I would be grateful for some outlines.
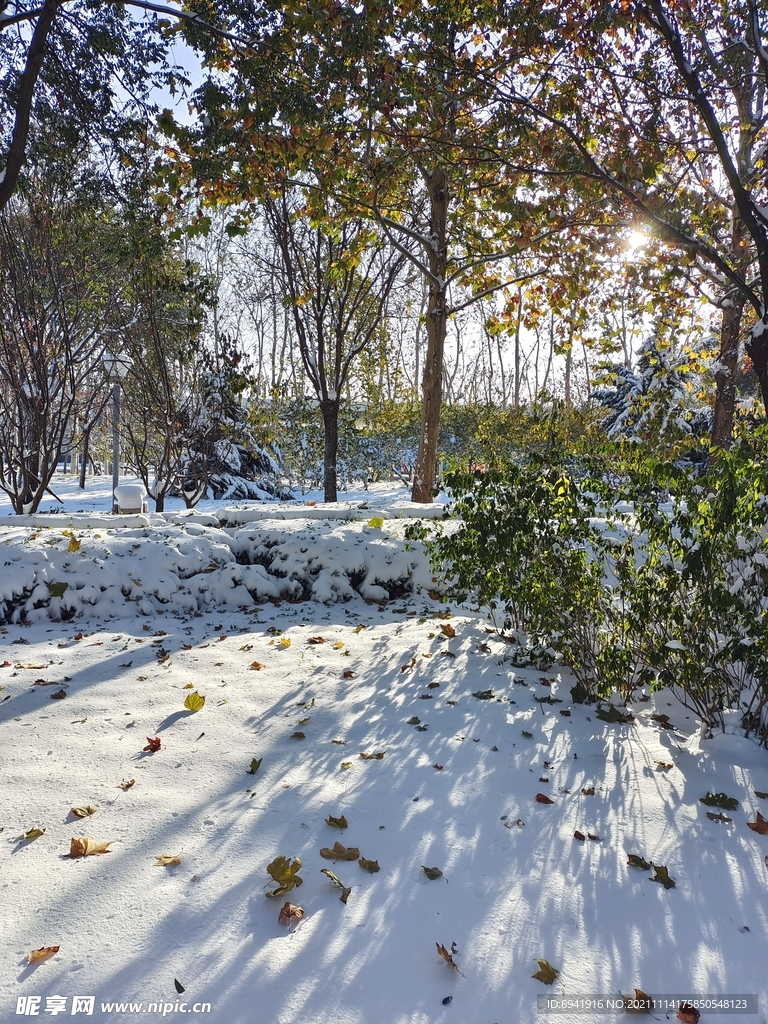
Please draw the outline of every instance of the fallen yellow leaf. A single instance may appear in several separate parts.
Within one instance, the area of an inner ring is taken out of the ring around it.
[[[182,860],[180,856],[164,854],[162,855],[156,856],[156,862],[155,866],[173,866],[181,864]]]
[[[90,805],[80,807],[71,807],[71,813],[77,817],[82,818],[90,816],[97,812],[97,807]]]

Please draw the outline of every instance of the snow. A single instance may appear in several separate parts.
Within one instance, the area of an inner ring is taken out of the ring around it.
[[[663,690],[634,705],[632,724],[604,724],[591,706],[571,705],[568,673],[512,665],[514,647],[486,631],[482,614],[436,601],[424,556],[382,488],[359,518],[269,518],[228,524],[212,502],[200,512],[128,517],[105,516],[109,495],[81,499],[82,519],[66,511],[31,522],[3,518],[0,600],[14,600],[21,587],[38,593],[25,621],[0,626],[0,703],[3,809],[0,840],[0,1022],[15,1020],[18,998],[39,997],[39,1017],[63,998],[69,1020],[75,997],[95,997],[94,1020],[132,1024],[210,1002],[210,1012],[187,1012],[182,1020],[236,1024],[534,1024],[539,996],[601,994],[758,995],[759,1013],[746,1018],[765,1024],[768,995],[768,838],[746,828],[760,810],[767,817],[768,752],[741,735],[731,715],[727,732],[708,739],[695,718]],[[301,858],[303,884],[282,898],[269,899],[267,865],[280,855]],[[337,841],[380,863],[378,874],[319,856]],[[711,820],[699,800],[710,791],[739,799],[729,823]],[[112,843],[109,854],[71,860],[70,841],[85,834]],[[627,863],[629,853],[666,867],[677,885],[670,891]],[[305,909],[304,917],[290,930],[276,921],[285,898]],[[544,958],[561,972],[551,989],[532,977]],[[352,891],[345,906],[320,870],[332,869]],[[29,951],[56,944],[61,950],[46,962],[26,965]],[[207,699],[197,714],[183,709],[194,689]],[[458,975],[436,953],[455,944]],[[67,608],[71,599],[77,618],[53,622],[50,613]],[[566,1011],[553,1019],[576,1024],[596,1018]],[[70,807],[97,806],[94,816],[76,821]],[[61,597],[51,597],[47,583],[71,583]],[[343,814],[349,827],[341,833],[325,821]],[[163,853],[181,857],[177,866],[155,866]],[[429,881],[421,865],[440,867],[444,876]],[[19,839],[34,826],[47,830],[33,842]],[[669,714],[675,730],[659,728],[656,713]],[[144,1004],[141,1010],[103,1008],[120,1002]],[[162,743],[156,754],[141,749],[156,735]],[[718,1013],[721,1024],[744,1019],[742,1014]],[[264,759],[255,776],[246,773],[254,757]],[[291,603],[297,584],[310,599]],[[574,831],[601,837],[579,842]]]

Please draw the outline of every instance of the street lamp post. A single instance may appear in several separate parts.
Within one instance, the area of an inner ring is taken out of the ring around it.
[[[110,352],[105,352],[103,360],[108,377],[112,380],[112,490],[113,497],[112,504],[112,513],[117,514],[118,508],[115,492],[119,482],[120,438],[120,416],[121,384],[131,366],[131,361],[129,357],[123,354],[116,355]]]

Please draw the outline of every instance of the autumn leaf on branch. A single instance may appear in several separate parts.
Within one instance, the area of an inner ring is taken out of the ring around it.
[[[538,980],[547,985],[553,984],[560,972],[555,968],[545,959],[538,959],[539,970],[532,975],[534,979]]]
[[[44,947],[30,951],[27,956],[27,961],[29,964],[42,962],[54,956],[60,949],[59,945]]]
[[[321,848],[320,854],[324,859],[348,861],[358,860],[360,853],[358,848],[347,848],[337,841],[332,848]]]
[[[266,870],[278,885],[278,889],[265,893],[270,898],[278,897],[303,884],[303,879],[297,874],[303,865],[299,857],[290,860],[280,854],[268,865]]]
[[[111,852],[108,848],[112,841],[99,843],[91,837],[86,835],[78,839],[73,837],[71,841],[69,856],[74,859],[77,858],[109,853]]]

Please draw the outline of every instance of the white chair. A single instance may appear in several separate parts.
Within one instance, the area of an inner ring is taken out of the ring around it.
[[[118,484],[114,490],[114,498],[118,514],[138,514],[148,511],[148,506],[145,500],[146,495],[143,486],[139,484]]]

